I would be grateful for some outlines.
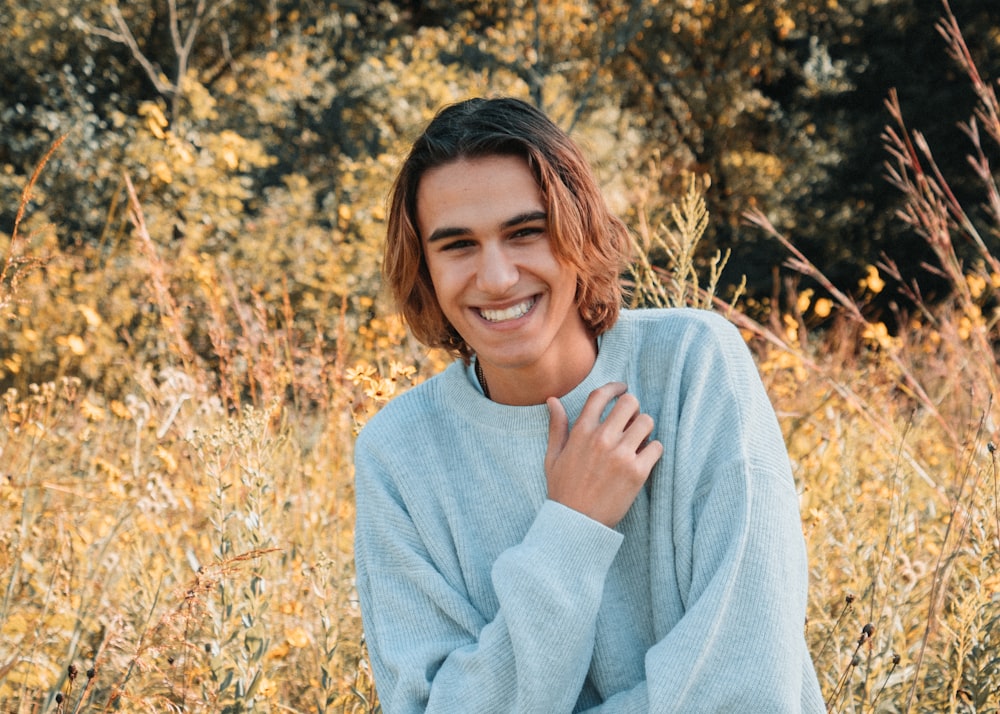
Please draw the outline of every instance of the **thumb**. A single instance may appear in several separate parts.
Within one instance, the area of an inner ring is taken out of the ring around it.
[[[556,397],[549,397],[546,401],[550,414],[548,437],[548,446],[545,458],[545,465],[547,472],[554,461],[562,451],[568,439],[569,432],[568,425],[568,419],[564,407]]]

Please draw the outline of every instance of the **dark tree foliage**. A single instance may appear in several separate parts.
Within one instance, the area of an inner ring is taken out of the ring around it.
[[[855,27],[833,50],[847,63],[853,87],[841,103],[821,103],[813,112],[832,126],[846,127],[850,132],[841,146],[844,158],[832,174],[830,183],[815,196],[816,204],[834,212],[846,207],[834,237],[815,230],[807,234],[808,248],[838,276],[835,266],[844,266],[839,275],[844,283],[861,261],[872,261],[884,253],[896,261],[907,275],[921,275],[920,264],[930,258],[928,246],[895,218],[902,198],[883,178],[885,157],[880,133],[889,120],[884,103],[891,90],[896,89],[909,126],[924,133],[951,185],[969,207],[985,199],[973,189],[966,159],[972,146],[957,125],[973,116],[975,98],[962,71],[946,56],[944,40],[935,28],[941,16],[940,0],[899,0],[890,4],[865,1],[854,2]],[[976,0],[951,0],[950,5],[984,76],[1000,79],[1000,53],[996,52],[1000,18],[992,4]],[[924,288],[932,289],[934,276],[925,274]]]
[[[768,296],[782,251],[741,221],[746,207],[759,206],[840,284],[851,288],[862,266],[887,253],[909,270],[925,257],[911,233],[894,216],[900,199],[883,179],[881,132],[888,119],[883,102],[894,87],[912,126],[925,132],[960,192],[968,142],[955,125],[971,116],[973,96],[949,59],[934,25],[942,15],[942,0],[782,0],[778,2],[594,0],[586,3],[541,3],[531,0],[292,1],[154,0],[133,3],[82,0],[70,11],[54,0],[0,0],[0,67],[0,229],[9,231],[23,182],[56,136],[70,136],[39,185],[39,195],[60,197],[46,206],[68,243],[100,240],[123,170],[149,175],[152,161],[142,143],[146,124],[162,114],[169,132],[191,150],[206,149],[232,133],[267,154],[238,168],[245,222],[262,211],[267,191],[302,176],[315,205],[315,226],[331,230],[339,223],[330,201],[380,203],[363,177],[390,176],[389,168],[358,168],[397,151],[425,120],[433,103],[478,87],[523,93],[552,112],[571,131],[593,130],[611,106],[622,128],[608,127],[626,157],[615,170],[640,174],[655,155],[664,206],[679,192],[684,170],[710,175],[709,206],[714,219],[704,249],[732,248],[731,281],[746,273],[753,293]],[[1000,78],[1000,15],[982,0],[953,0],[953,9],[986,76]],[[174,233],[184,234],[195,219],[190,208],[177,207]],[[175,181],[167,192],[146,191],[150,200],[176,201],[183,187]],[[378,225],[347,233],[372,238]],[[228,236],[244,231],[233,223]]]

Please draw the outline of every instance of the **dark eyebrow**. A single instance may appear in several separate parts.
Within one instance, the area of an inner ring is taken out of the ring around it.
[[[433,231],[427,239],[428,244],[432,243],[436,241],[458,236],[466,235],[470,233],[469,229],[455,227],[453,228],[440,228]]]
[[[525,223],[547,219],[547,215],[544,211],[538,210],[530,211],[517,215],[503,222],[501,226],[504,230]]]
[[[544,211],[538,210],[524,212],[505,221],[501,224],[501,228],[505,230],[522,224],[540,220],[547,220],[547,215]],[[428,236],[427,241],[428,244],[441,240],[449,238],[467,235],[471,232],[469,229],[457,227],[443,227],[435,230]]]

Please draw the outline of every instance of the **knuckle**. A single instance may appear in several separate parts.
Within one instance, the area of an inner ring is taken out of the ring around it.
[[[655,425],[653,418],[649,415],[641,412],[635,419],[633,423],[637,428],[641,429],[647,433],[651,433]]]
[[[632,468],[627,471],[626,478],[632,489],[635,489],[641,486],[647,479],[648,473],[645,469],[639,468]]]
[[[638,411],[639,407],[638,399],[632,393],[624,393],[618,399],[618,403],[623,409],[627,409],[634,412]]]
[[[594,433],[593,441],[601,450],[609,451],[618,445],[619,439],[609,429],[603,428]]]

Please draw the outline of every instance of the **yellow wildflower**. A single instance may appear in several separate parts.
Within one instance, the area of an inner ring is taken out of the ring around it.
[[[820,298],[814,303],[813,310],[817,317],[824,318],[828,317],[832,313],[833,303],[829,298]]]
[[[82,401],[80,405],[80,413],[88,420],[94,422],[102,422],[106,417],[106,409],[94,404],[85,398]]]
[[[969,287],[970,293],[973,299],[979,299],[985,291],[987,283],[985,277],[974,274],[966,275],[966,281]]]
[[[287,641],[292,647],[299,648],[304,648],[309,644],[310,640],[308,633],[301,627],[296,627],[285,632]]]
[[[369,381],[378,374],[375,367],[369,364],[358,363],[354,368],[348,368],[346,371],[346,378],[356,385]]]
[[[880,293],[885,288],[885,282],[881,277],[877,268],[871,264],[866,267],[867,275],[860,283],[861,287],[867,287],[868,290],[874,294]]]
[[[65,343],[74,355],[79,356],[86,354],[87,350],[86,345],[81,337],[75,335],[71,335],[65,339]]]

